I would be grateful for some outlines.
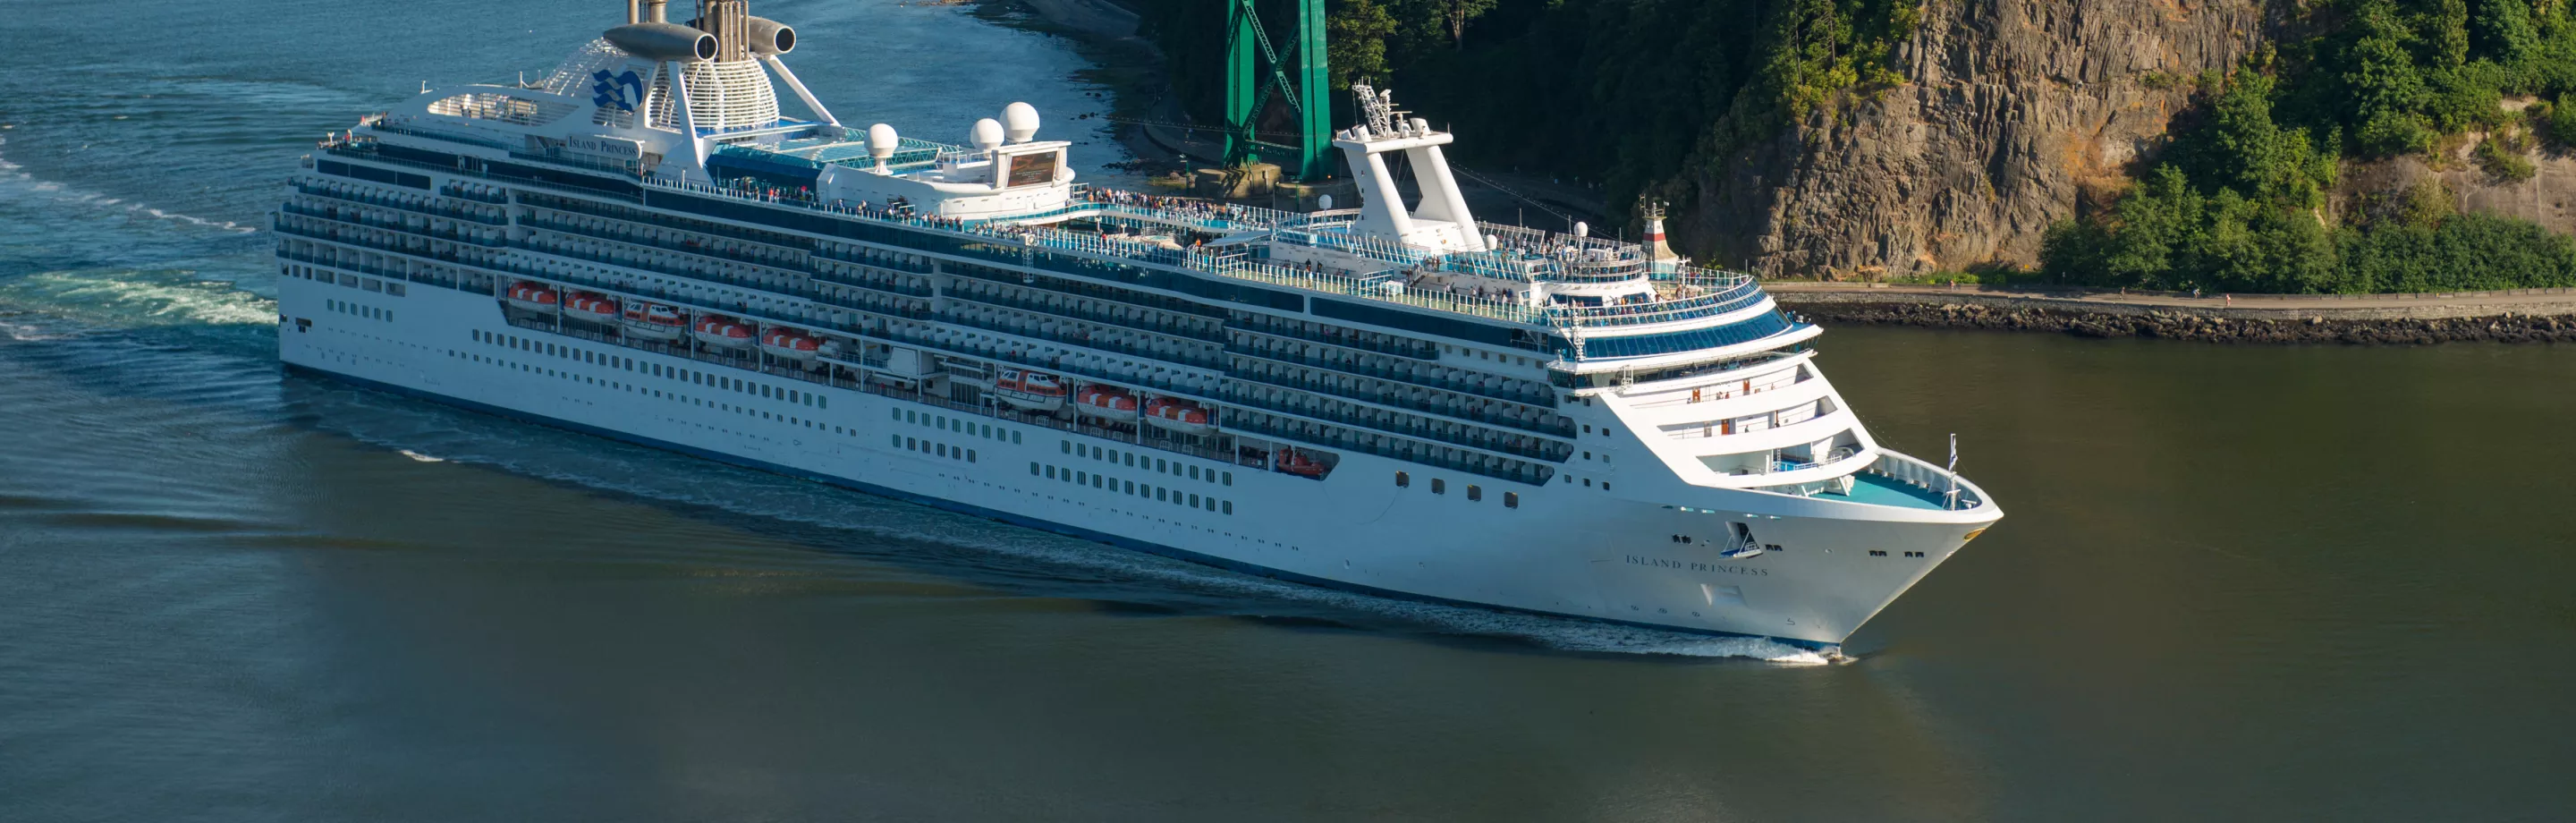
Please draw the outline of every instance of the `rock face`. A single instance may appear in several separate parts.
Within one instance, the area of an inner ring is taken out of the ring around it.
[[[2122,182],[2125,165],[2160,141],[2173,114],[2189,103],[2189,79],[2207,69],[2230,67],[2262,42],[2267,20],[2260,0],[1927,0],[1918,34],[1898,53],[1910,82],[1868,98],[1855,97],[1819,112],[1775,139],[1697,172],[1697,203],[1676,228],[1688,251],[1728,268],[1749,262],[1757,272],[1866,279],[1968,267],[1994,261],[2030,263],[2048,226],[2074,214],[2084,193]]]

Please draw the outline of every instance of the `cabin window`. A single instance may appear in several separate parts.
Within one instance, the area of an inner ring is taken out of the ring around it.
[[[1482,497],[1481,486],[1474,484],[1469,484],[1466,488],[1466,497],[1471,501],[1481,501]]]
[[[1222,485],[1228,486],[1232,486],[1232,476],[1230,471],[1222,472]]]
[[[1039,476],[1041,469],[1040,464],[1032,461],[1029,465],[1029,471],[1032,476]]]
[[[904,412],[900,409],[891,409],[892,419],[899,422],[904,419]]]
[[[1194,508],[1199,506],[1201,497],[1196,494],[1189,494],[1187,505]]]
[[[1155,470],[1161,473],[1170,473],[1170,467],[1166,459],[1155,459]]]
[[[1231,515],[1233,512],[1231,501],[1222,501],[1222,513],[1226,515]]]
[[[1433,478],[1430,485],[1431,491],[1435,494],[1445,494],[1445,480],[1440,478]]]
[[[1137,490],[1136,484],[1132,481],[1126,481],[1124,484],[1124,491],[1128,494],[1136,494]]]
[[[1506,508],[1513,508],[1515,509],[1519,507],[1519,495],[1515,492],[1506,492],[1504,496],[1504,504]]]
[[[1409,473],[1402,471],[1395,472],[1395,485],[1400,488],[1409,487]]]
[[[1015,431],[1011,433],[1011,442],[1015,444],[1021,443],[1022,441],[1021,433]]]
[[[1137,459],[1135,453],[1126,453],[1123,458],[1125,466],[1134,467],[1137,463]]]
[[[1193,465],[1187,468],[1187,476],[1192,479],[1199,479],[1200,473],[1199,467]]]
[[[1154,487],[1155,497],[1158,501],[1168,500],[1168,489],[1158,487]]]

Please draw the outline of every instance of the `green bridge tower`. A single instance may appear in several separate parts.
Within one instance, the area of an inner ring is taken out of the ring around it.
[[[1282,174],[1303,182],[1318,182],[1330,176],[1335,169],[1331,138],[1326,39],[1325,0],[1280,0],[1294,7],[1294,35],[1285,54],[1276,49],[1254,0],[1230,0],[1225,102],[1228,131],[1225,148],[1228,165],[1241,165],[1266,159],[1280,166]],[[1257,123],[1273,94],[1279,94],[1296,118],[1297,145],[1263,141]]]

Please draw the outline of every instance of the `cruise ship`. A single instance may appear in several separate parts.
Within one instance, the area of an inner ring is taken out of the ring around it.
[[[795,29],[751,14],[746,0],[700,0],[684,24],[659,2],[640,2],[540,81],[439,88],[328,136],[293,175],[272,224],[278,242],[280,355],[286,365],[351,383],[1288,581],[1396,597],[1778,640],[1836,651],[1847,636],[2002,516],[1993,501],[1946,466],[1883,448],[1821,372],[1813,346],[1821,330],[1785,315],[1752,278],[1673,260],[1658,235],[1641,244],[1476,221],[1441,151],[1454,137],[1396,108],[1391,93],[1355,86],[1362,121],[1333,135],[1358,192],[1357,208],[1294,212],[1093,187],[1076,181],[1066,142],[1039,139],[1040,115],[1022,102],[953,129],[955,145],[842,122],[788,68]],[[1399,189],[1395,169],[1409,169],[1418,196]]]

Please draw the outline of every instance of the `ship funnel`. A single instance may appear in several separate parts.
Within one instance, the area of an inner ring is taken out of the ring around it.
[[[1027,142],[1032,139],[1040,126],[1040,118],[1033,106],[1024,102],[1014,102],[1005,108],[1002,119],[1008,141],[1015,144]]]
[[[748,20],[748,45],[751,52],[757,55],[780,55],[792,52],[797,44],[797,34],[793,28],[773,20],[751,16]]]
[[[970,130],[970,143],[979,149],[988,152],[1000,146],[1005,140],[1004,127],[994,119],[984,118],[975,122]]]

